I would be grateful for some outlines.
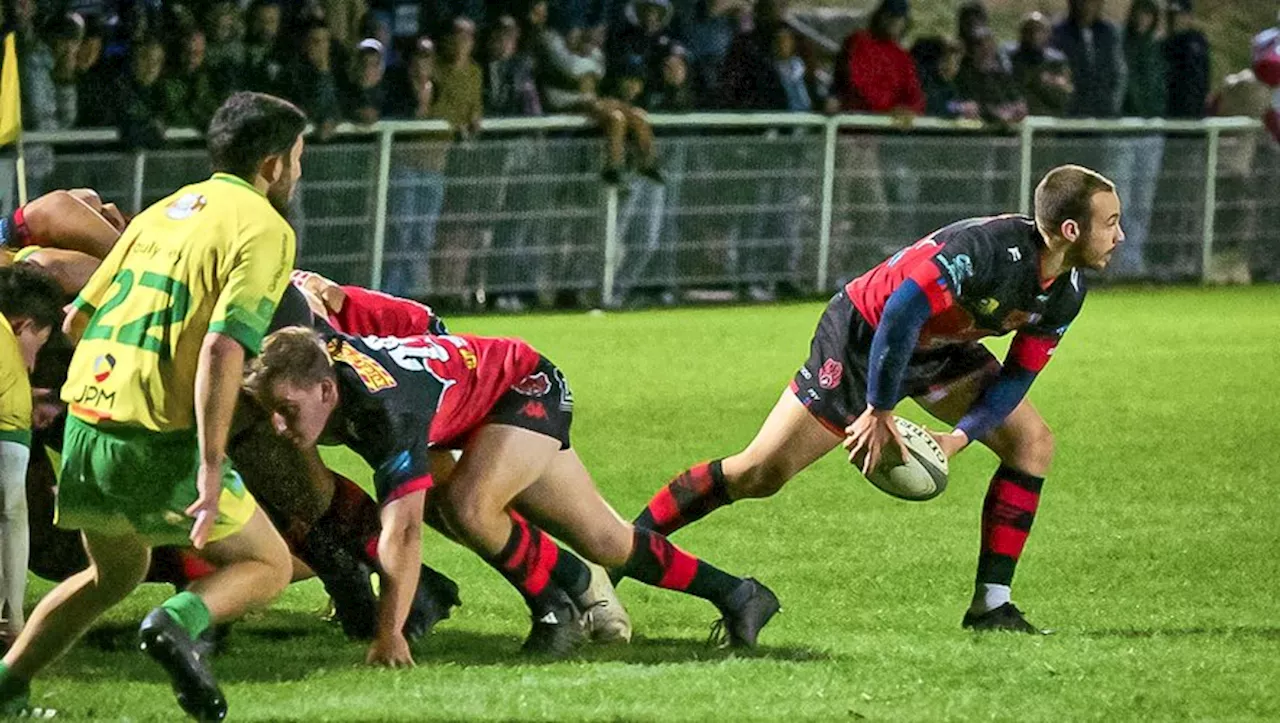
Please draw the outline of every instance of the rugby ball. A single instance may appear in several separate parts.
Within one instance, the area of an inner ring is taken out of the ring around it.
[[[927,501],[945,492],[949,469],[948,461],[941,448],[925,430],[908,420],[895,417],[896,424],[910,454],[910,458],[896,465],[896,456],[879,464],[868,476],[870,482],[885,493],[904,500],[913,501]]]

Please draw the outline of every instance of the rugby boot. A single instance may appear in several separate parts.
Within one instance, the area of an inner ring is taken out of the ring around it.
[[[173,690],[180,705],[188,714],[199,721],[222,721],[227,715],[227,703],[205,658],[196,651],[196,645],[185,630],[163,608],[155,608],[144,619],[139,629],[140,649],[164,668],[170,677]]]
[[[781,608],[779,600],[771,590],[753,578],[745,578],[742,584],[734,591],[720,608],[723,617],[713,626],[712,641],[720,647],[755,648],[760,631]]]
[[[448,577],[423,564],[411,608],[404,627],[403,633],[408,641],[414,641],[430,633],[437,623],[450,617],[451,608],[461,606],[458,585]]]
[[[521,650],[526,654],[560,658],[566,657],[587,641],[588,637],[582,618],[568,596],[561,593],[561,602],[553,608],[547,610],[533,620],[532,628]]]
[[[1009,602],[991,610],[982,613],[966,612],[962,621],[962,628],[977,631],[994,631],[1015,632],[1036,635],[1048,635],[1054,631],[1041,629],[1033,625],[1026,620],[1024,615],[1013,603]]]
[[[626,643],[630,642],[632,635],[632,625],[628,614],[618,598],[613,585],[606,570],[598,565],[587,563],[591,573],[590,583],[586,591],[575,601],[582,614],[584,628],[592,641],[597,643],[606,644],[619,642]]]

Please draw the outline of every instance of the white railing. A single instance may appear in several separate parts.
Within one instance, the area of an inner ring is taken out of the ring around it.
[[[807,259],[804,285],[823,292],[850,273],[850,264],[832,260],[864,246],[872,258],[879,246],[906,245],[919,229],[905,230],[922,217],[950,212],[951,189],[970,191],[976,185],[1004,188],[979,194],[987,203],[1011,205],[973,209],[973,214],[1002,211],[1014,206],[1027,213],[1034,184],[1047,165],[1074,160],[1103,169],[1119,154],[1162,153],[1168,162],[1154,166],[1169,189],[1167,207],[1181,209],[1192,232],[1168,235],[1199,243],[1199,275],[1208,276],[1214,251],[1224,136],[1251,144],[1261,125],[1247,118],[1218,118],[1196,121],[1029,118],[1014,128],[994,128],[977,123],[920,118],[906,125],[891,117],[863,115],[697,113],[650,117],[659,133],[709,134],[696,141],[659,139],[660,148],[677,145],[716,155],[737,154],[770,162],[769,154],[750,156],[751,150],[781,131],[799,138],[786,149],[808,149],[790,164],[786,158],[777,172],[765,169],[746,181],[712,163],[685,190],[694,189],[704,175],[717,185],[778,182],[777,173],[797,175],[796,185],[804,187],[810,165],[821,181],[812,194],[774,187],[769,194],[781,193],[786,224],[811,230],[784,232],[781,241],[744,231],[726,243],[728,256],[778,252],[788,257],[789,268]],[[366,276],[347,280],[382,288],[386,278],[389,226],[400,221],[388,209],[401,147],[413,149],[415,135],[449,130],[442,121],[384,121],[369,127],[339,126],[336,146],[311,146],[319,152],[376,152],[376,164],[336,164],[337,171],[327,176],[333,184],[372,186]],[[619,274],[630,252],[620,235],[633,223],[649,223],[650,247],[675,224],[704,222],[698,229],[751,212],[748,204],[712,203],[699,207],[668,199],[668,189],[657,189],[646,205],[623,200],[617,188],[600,186],[598,200],[586,202],[585,212],[601,214],[600,266],[597,287],[604,304],[619,297]],[[580,116],[484,119],[479,139],[473,143],[472,181],[452,194],[484,196],[492,160],[478,152],[488,145],[511,149],[522,140],[591,128],[591,122]],[[171,188],[194,179],[151,169],[162,160],[195,161],[196,152],[163,150],[122,153],[112,162],[128,167],[131,185],[128,204],[135,212],[150,200],[148,177],[160,174]],[[25,146],[53,146],[57,157],[72,145],[93,153],[119,140],[115,130],[93,130],[25,134]],[[892,175],[905,190],[902,202],[886,201],[884,188],[873,189],[871,203],[844,203],[839,199],[858,195],[870,185],[884,185]],[[1177,138],[1178,147],[1129,148],[1124,138]],[[432,282],[396,291],[469,292],[465,268],[461,285],[440,287]],[[762,272],[741,273],[735,261],[731,270],[696,276],[734,282]],[[313,260],[349,265],[356,254],[344,246],[342,254],[315,254]],[[503,214],[490,209],[458,217],[493,226]],[[192,131],[172,130],[166,136],[173,141],[195,141],[200,137]],[[599,147],[598,141],[583,141],[562,151],[583,154]],[[921,179],[934,179],[937,188],[927,200],[920,193]],[[699,249],[676,240],[671,257]],[[1153,212],[1148,201],[1143,223],[1150,226]],[[980,159],[982,168],[968,167],[966,157]],[[325,183],[304,173],[304,185]],[[331,221],[318,218],[306,221],[318,228]],[[498,253],[495,241],[478,256]],[[1157,179],[1128,179],[1155,185]],[[468,251],[467,266],[478,252]],[[1259,205],[1253,197],[1239,203]],[[694,233],[701,240],[715,234]],[[539,209],[521,212],[531,218]],[[899,164],[898,157],[915,154]]]

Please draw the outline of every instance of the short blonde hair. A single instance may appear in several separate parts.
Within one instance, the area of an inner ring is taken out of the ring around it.
[[[244,387],[250,394],[259,399],[279,382],[284,381],[297,386],[311,386],[335,375],[332,362],[324,342],[314,330],[303,326],[289,326],[281,329],[267,336],[264,340],[261,353],[249,363]]]

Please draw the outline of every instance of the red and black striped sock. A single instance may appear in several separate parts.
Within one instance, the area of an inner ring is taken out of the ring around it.
[[[976,582],[980,585],[1010,585],[1018,562],[1034,520],[1044,479],[1002,465],[994,475],[984,502],[982,517],[981,547]]]
[[[635,526],[668,535],[706,516],[716,509],[732,502],[728,494],[727,485],[721,466],[722,459],[698,464],[678,475],[655,495],[645,509],[634,521]]]
[[[710,601],[718,606],[722,606],[729,596],[742,584],[743,580],[727,573],[678,548],[659,533],[637,527],[634,531],[633,549],[626,563],[617,570],[618,574],[655,586],[687,593]]]
[[[562,551],[548,535],[518,515],[512,515],[512,532],[507,543],[497,555],[486,559],[497,570],[514,586],[519,590],[536,618],[550,611],[560,610],[564,602],[562,590],[553,578],[553,571],[557,566]]]
[[[558,547],[554,564],[551,570],[550,575],[553,582],[573,599],[577,600],[584,595],[590,584],[591,573],[585,562],[572,552],[562,547]],[[529,524],[520,514],[513,510],[507,510],[515,525]],[[539,530],[539,534],[546,535]]]

